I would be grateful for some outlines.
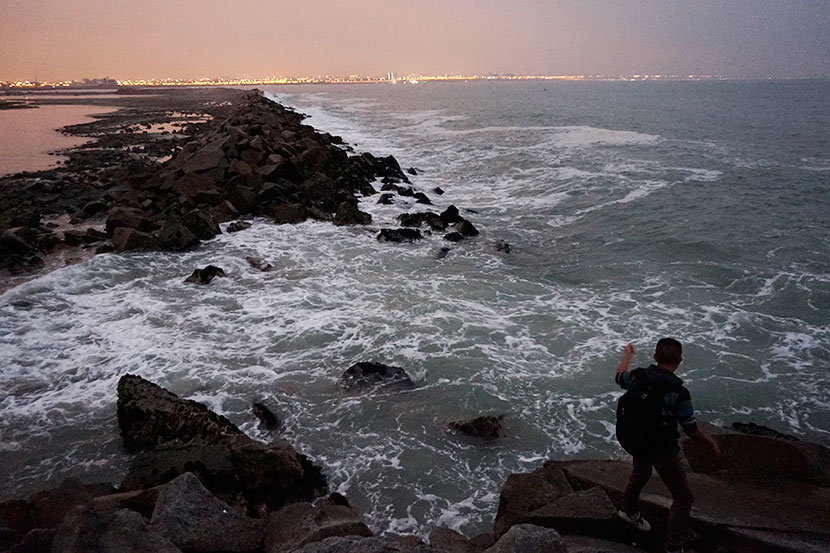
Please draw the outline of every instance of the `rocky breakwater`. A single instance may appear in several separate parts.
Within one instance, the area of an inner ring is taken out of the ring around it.
[[[285,441],[277,439],[268,444],[252,441],[227,419],[212,412],[200,403],[183,399],[139,376],[125,375],[118,384],[117,418],[126,450],[137,454],[118,489],[108,484],[86,484],[70,479],[56,489],[37,493],[28,499],[0,502],[0,551],[109,552],[156,551],[183,552],[271,552],[299,550],[304,544],[335,536],[368,537],[372,534],[343,497],[336,494],[323,498],[327,486],[319,468]]]
[[[830,552],[830,449],[821,445],[768,435],[749,434],[710,426],[706,429],[719,443],[725,457],[719,464],[713,463],[706,450],[690,440],[684,440],[683,449],[690,465],[689,482],[696,498],[691,521],[693,548],[699,552],[738,553]],[[498,512],[494,526],[494,537],[500,538],[517,526],[551,528],[564,535],[570,551],[662,551],[671,496],[655,474],[641,495],[641,512],[654,528],[648,533],[639,532],[616,517],[631,467],[628,461],[597,460],[593,461],[549,461],[532,472],[510,475],[501,492]],[[637,544],[637,550],[622,544]],[[737,424],[733,428],[753,426]]]
[[[340,138],[319,132],[303,123],[304,116],[267,99],[257,90],[246,95],[226,118],[214,121],[202,132],[180,150],[147,181],[123,190],[107,217],[106,230],[116,251],[161,249],[178,250],[189,248],[220,233],[218,223],[248,215],[268,217],[279,223],[298,223],[310,218],[342,225],[371,223],[371,216],[358,209],[358,196],[377,193],[371,183],[379,177],[386,182],[409,182],[394,157],[378,158],[368,153],[353,155]]]

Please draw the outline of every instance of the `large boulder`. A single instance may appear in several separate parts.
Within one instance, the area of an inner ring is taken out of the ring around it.
[[[31,506],[27,501],[18,499],[14,500],[10,500],[0,503],[0,528],[6,528],[18,533],[23,534],[28,532],[36,526],[35,514]]]
[[[302,546],[336,536],[348,536],[371,537],[372,533],[360,519],[359,515],[343,498],[339,501],[329,498],[316,507],[308,502],[299,502],[288,505],[269,515],[264,546],[265,553],[286,553]]]
[[[628,528],[617,516],[617,510],[606,492],[600,487],[595,487],[590,489],[573,492],[530,512],[522,520],[534,525],[553,528],[562,533],[573,534],[585,534],[612,539],[618,539],[626,535]]]
[[[434,549],[422,544],[409,545],[391,540],[385,540],[373,537],[333,537],[317,542],[313,542],[293,551],[293,553],[438,553]]]
[[[115,491],[111,484],[84,484],[76,478],[68,478],[62,482],[58,488],[36,492],[28,499],[39,527],[56,528],[61,524],[66,513],[77,506],[90,506],[96,497],[108,495]]]
[[[372,216],[369,214],[358,209],[357,205],[351,202],[341,202],[338,207],[333,221],[335,225],[339,226],[352,225],[367,225],[372,223]]]
[[[203,210],[195,209],[184,214],[182,218],[183,223],[199,240],[208,240],[221,233],[221,230],[213,215]]]
[[[150,529],[167,538],[185,553],[207,553],[216,551],[245,553],[257,550],[263,537],[263,521],[245,516],[221,501],[208,491],[194,475],[188,472],[177,477],[168,484],[158,497],[150,524]]]
[[[154,230],[155,226],[150,217],[143,211],[137,208],[121,206],[115,206],[109,213],[106,220],[106,232],[110,235],[118,228],[130,228],[145,231],[149,231]]]
[[[159,386],[139,376],[127,374],[120,378],[117,389],[117,418],[126,449],[130,452],[150,451],[160,444],[174,440],[184,443],[197,439],[207,440],[228,435],[242,435],[241,431],[226,418],[211,411],[201,403],[183,399]]]
[[[723,453],[723,462],[719,464],[714,463],[708,449],[703,445],[688,439],[682,440],[683,450],[693,471],[703,473],[718,470],[728,470],[736,476],[749,479],[764,475],[809,483],[830,488],[830,449],[819,444],[763,435],[749,434],[706,425],[706,431],[716,439]]]
[[[199,244],[199,239],[186,225],[179,217],[167,217],[157,235],[160,245],[165,249],[175,251],[181,251]]]
[[[119,227],[113,230],[111,241],[113,249],[117,252],[132,251],[151,251],[159,249],[159,242],[153,235],[133,228]]]
[[[429,540],[430,546],[444,553],[479,553],[480,549],[473,543],[461,534],[448,528],[437,527],[430,533]]]
[[[537,526],[530,524],[520,524],[513,527],[507,532],[491,547],[486,549],[484,553],[568,553],[562,538],[556,530]]]
[[[494,533],[497,539],[505,534],[510,527],[525,520],[530,514],[540,508],[553,503],[562,497],[574,491],[559,462],[549,461],[542,466],[530,473],[519,473],[509,475],[500,493],[498,510],[494,524]]]
[[[149,530],[143,517],[134,511],[122,510],[109,517],[103,517],[86,507],[77,507],[68,513],[56,534],[51,549],[52,553],[145,553],[151,551],[155,553],[181,553],[180,549],[167,539]]]
[[[309,459],[299,453],[285,440],[274,440],[270,445],[254,441],[243,435],[219,437],[211,443],[169,444],[138,456],[133,462],[121,485],[122,491],[136,490],[161,485],[187,472],[192,472],[207,488],[221,499],[231,504],[247,504],[250,513],[256,512],[261,505],[273,511],[296,501],[310,501],[325,492],[326,484],[321,472]]]

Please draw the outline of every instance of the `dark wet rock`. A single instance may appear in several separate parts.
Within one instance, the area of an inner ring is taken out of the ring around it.
[[[300,547],[332,537],[344,537],[348,536],[371,537],[372,533],[354,509],[337,501],[326,500],[315,506],[307,502],[294,503],[286,506],[268,517],[264,549],[265,553],[287,553]]]
[[[186,283],[209,284],[215,277],[225,277],[226,275],[223,269],[212,265],[209,265],[201,269],[195,269],[193,273],[185,280]]]
[[[416,192],[413,196],[417,203],[430,205],[433,203],[432,202],[429,197],[425,194],[421,192]]]
[[[24,500],[17,499],[5,501],[0,504],[0,528],[8,528],[23,535],[36,526],[35,515],[30,504]]]
[[[600,487],[594,487],[589,489],[576,491],[565,495],[552,502],[530,512],[522,518],[523,522],[554,529],[567,534],[587,534],[597,537],[612,539],[618,539],[626,534],[629,529],[617,516],[617,510],[605,490]]]
[[[151,234],[131,228],[120,227],[115,229],[112,234],[111,244],[113,249],[118,252],[131,251],[150,251],[157,250],[159,246],[158,240]]]
[[[183,214],[182,221],[186,228],[190,231],[200,240],[208,240],[221,233],[220,227],[211,213],[199,209],[195,209]]]
[[[163,443],[175,440],[182,442],[188,442],[197,438],[208,439],[229,435],[242,435],[241,431],[226,418],[209,410],[202,404],[194,401],[182,399],[161,387],[138,376],[128,374],[120,378],[118,385],[117,416],[125,448],[129,452],[148,451]]]
[[[30,227],[17,227],[10,228],[3,232],[0,238],[0,252],[8,254],[28,254],[38,251],[37,242],[38,231]]]
[[[248,229],[252,226],[251,223],[244,221],[232,221],[226,228],[226,232],[233,233]]]
[[[112,208],[107,217],[106,224],[106,232],[110,235],[118,228],[130,228],[145,231],[153,231],[156,227],[147,214],[140,209],[120,206]]]
[[[178,202],[188,205],[203,204],[214,206],[221,202],[224,196],[223,192],[219,187],[214,179],[207,175],[199,174],[185,174],[172,185],[172,190],[178,194]]]
[[[273,266],[269,263],[264,263],[260,260],[253,257],[247,256],[246,260],[252,268],[256,269],[263,272],[267,272],[272,270]]]
[[[643,549],[633,546],[626,545],[621,543],[588,536],[563,536],[563,541],[567,548],[567,553],[643,553]]]
[[[407,172],[407,173],[413,176],[415,176],[419,173],[418,172],[415,167],[410,167],[406,170]]]
[[[448,208],[443,211],[440,215],[446,226],[451,225],[459,221],[460,217],[459,211],[454,205],[450,205]]]
[[[726,470],[708,474],[690,472],[687,476],[695,497],[695,507],[691,513],[690,528],[701,536],[701,543],[707,544],[707,550],[744,551],[821,551],[817,544],[830,542],[826,513],[830,512],[830,500],[827,496],[827,488],[778,476],[761,475],[757,473]],[[581,490],[601,486],[618,506],[631,469],[631,463],[615,461],[564,462],[560,464],[573,488]],[[640,508],[645,518],[652,523],[652,535],[659,535],[665,532],[665,523],[671,499],[665,487],[655,474],[646,485],[641,496]],[[627,532],[614,537],[614,541],[629,541],[634,531],[629,527]],[[773,438],[738,435],[761,440],[776,440]],[[781,443],[792,445],[800,442],[780,440]]]
[[[108,206],[106,202],[97,200],[95,200],[85,204],[81,210],[84,216],[91,217],[103,212],[107,210]]]
[[[220,435],[211,439],[199,439],[188,444],[170,443],[140,455],[135,459],[121,485],[122,490],[136,490],[161,485],[186,472],[192,472],[217,497],[232,505],[242,503],[247,505],[249,515],[258,512],[261,507],[276,510],[287,504],[302,501],[310,501],[325,492],[326,482],[319,469],[307,458],[299,453],[285,440],[277,439],[268,444],[260,443],[240,434],[236,435]]]
[[[398,216],[398,220],[401,222],[402,226],[409,227],[418,227],[424,224],[426,224],[434,230],[444,230],[445,224],[439,215],[429,212],[421,212],[419,213],[404,213]]]
[[[300,204],[282,204],[276,206],[272,212],[272,216],[275,222],[279,224],[296,224],[305,221],[308,217],[308,212],[304,206]]]
[[[437,549],[443,553],[479,553],[481,550],[461,534],[448,528],[437,527],[430,533],[429,540],[430,547]]]
[[[447,247],[441,247],[440,249],[435,256],[436,259],[442,259],[446,257],[451,250],[451,248]]]
[[[382,228],[376,239],[381,242],[393,242],[397,243],[408,242],[414,242],[423,238],[422,233],[416,229],[403,228],[405,229],[383,229]]]
[[[264,534],[263,520],[246,517],[218,499],[191,473],[187,472],[173,479],[159,495],[152,517],[149,528],[172,542],[185,553],[208,553],[217,551],[245,553],[257,550]]]
[[[89,241],[97,241],[106,240],[108,236],[106,233],[92,227],[88,227],[85,232],[87,237]]]
[[[143,553],[151,551],[155,553],[181,553],[180,549],[167,539],[148,529],[146,521],[140,514],[126,509],[119,511],[110,517],[103,517],[85,507],[78,507],[69,512],[54,537],[51,552],[56,553]]]
[[[413,545],[398,542],[391,539],[383,539],[372,537],[360,537],[348,536],[346,537],[331,537],[318,542],[314,542],[297,549],[292,553],[438,553],[433,549],[423,544]]]
[[[387,205],[391,205],[394,204],[394,194],[385,193],[381,194],[377,202],[379,204]]]
[[[115,493],[103,496],[96,497],[93,501],[91,507],[93,511],[102,516],[110,516],[122,509],[129,509],[138,512],[147,519],[151,518],[158,498],[164,486],[150,487],[152,488]]]
[[[173,216],[166,218],[162,226],[157,235],[158,241],[164,249],[174,251],[181,251],[193,247],[199,243],[199,239],[184,223],[181,219]]]
[[[0,527],[0,551],[10,551],[16,544],[20,543],[24,536],[18,532],[8,528]]]
[[[799,441],[798,438],[790,435],[779,432],[771,428],[751,422],[744,423],[740,422],[733,422],[730,429],[747,434],[777,438],[789,440]]]
[[[338,226],[353,225],[367,225],[372,223],[372,216],[366,212],[360,211],[355,203],[347,202],[341,202],[338,207],[334,218],[333,223]]]
[[[475,226],[469,221],[465,219],[461,218],[460,220],[453,224],[453,229],[457,232],[463,235],[468,237],[475,236],[479,235],[479,232]]]
[[[567,549],[560,535],[556,530],[528,524],[521,524],[512,527],[491,547],[483,553],[567,553]]]
[[[391,385],[410,387],[414,384],[402,368],[371,362],[360,362],[347,369],[341,377],[338,383],[339,387],[345,390],[355,390],[369,388],[376,386],[382,385],[386,386]]]
[[[559,463],[549,461],[532,472],[528,473],[519,473],[509,475],[500,493],[498,510],[494,524],[494,533],[496,538],[501,537],[513,525],[523,522],[530,513],[549,504],[568,494],[572,493],[573,489]]]
[[[442,188],[438,187],[436,187],[432,189],[432,192],[438,195],[443,195],[445,192]]]
[[[496,416],[481,416],[470,420],[462,421],[451,421],[447,426],[451,429],[467,435],[487,440],[493,440],[499,438],[502,428],[502,423],[504,414]]]
[[[51,551],[56,533],[56,529],[52,528],[36,528],[27,533],[20,541],[10,548],[10,553],[42,553]]]
[[[459,242],[465,239],[466,237],[462,234],[458,232],[452,232],[445,235],[444,239],[451,242]]]
[[[511,253],[511,248],[510,244],[503,240],[499,239],[494,243],[493,247],[495,251],[500,252],[507,254]]]
[[[741,433],[727,429],[706,425],[706,431],[716,439],[724,455],[721,464],[714,464],[708,450],[700,444],[687,439],[682,441],[682,447],[690,465],[695,472],[705,473],[721,470],[728,471],[737,477],[747,478],[769,476],[804,482],[830,488],[830,448],[818,444],[774,437]]]
[[[278,418],[268,407],[261,403],[255,402],[252,405],[252,410],[253,414],[260,422],[264,426],[269,429],[274,430],[280,426],[280,422]]]
[[[73,508],[80,505],[87,506],[91,505],[95,497],[111,494],[115,491],[111,484],[85,484],[75,478],[67,478],[58,488],[37,492],[28,499],[38,527],[55,528],[59,526],[67,512]]]

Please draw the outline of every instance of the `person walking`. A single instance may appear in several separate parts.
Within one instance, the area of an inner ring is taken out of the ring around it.
[[[718,460],[721,455],[717,442],[698,427],[689,392],[675,373],[682,360],[682,344],[674,338],[662,338],[656,345],[653,364],[648,367],[629,370],[629,365],[635,350],[632,344],[624,345],[622,359],[616,371],[615,381],[627,392],[621,397],[617,407],[617,436],[620,443],[633,457],[633,467],[624,493],[622,509],[617,515],[639,530],[649,531],[651,526],[639,513],[639,495],[655,469],[672,496],[665,547],[668,553],[682,552],[690,514],[694,499],[679,453],[677,424],[692,439],[707,445]]]

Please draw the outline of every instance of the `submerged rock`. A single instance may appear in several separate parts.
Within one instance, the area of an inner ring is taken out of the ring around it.
[[[355,390],[368,388],[381,385],[385,386],[394,385],[407,387],[411,387],[413,384],[410,378],[402,368],[387,365],[379,363],[367,362],[359,362],[346,370],[339,380],[338,385],[341,389],[348,390]]]
[[[226,275],[223,269],[212,265],[209,265],[202,269],[197,269],[184,281],[187,283],[208,284],[216,277],[225,277]]]
[[[272,430],[277,428],[280,426],[280,422],[278,418],[268,407],[261,403],[254,402],[252,405],[252,411],[254,415],[260,422],[265,427]]]
[[[381,242],[393,242],[397,243],[408,242],[414,242],[423,238],[422,233],[416,229],[403,228],[405,229],[383,229],[382,228],[376,239]]]
[[[232,221],[226,228],[227,233],[233,233],[245,230],[251,227],[251,223],[244,221]]]
[[[495,416],[482,416],[466,421],[454,421],[447,424],[450,429],[458,431],[470,436],[481,438],[487,440],[493,440],[499,438],[502,427],[502,422],[504,415]]]

